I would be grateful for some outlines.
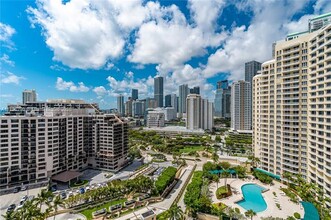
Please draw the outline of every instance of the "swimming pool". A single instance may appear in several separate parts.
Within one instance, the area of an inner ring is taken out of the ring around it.
[[[242,186],[241,189],[243,193],[244,199],[236,203],[245,209],[248,210],[252,209],[253,211],[257,212],[261,212],[267,209],[267,205],[263,197],[262,196],[262,191],[266,189],[256,184],[246,184]]]

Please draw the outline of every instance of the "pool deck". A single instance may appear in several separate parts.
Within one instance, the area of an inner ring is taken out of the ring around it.
[[[298,212],[303,218],[304,214],[304,210],[301,204],[296,204],[290,201],[288,197],[280,190],[280,186],[285,188],[286,186],[282,184],[275,181],[273,186],[268,185],[260,182],[256,180],[250,180],[248,179],[244,180],[229,178],[227,180],[227,184],[230,184],[231,187],[237,191],[237,195],[234,192],[232,196],[221,200],[217,199],[215,194],[216,188],[216,183],[212,183],[210,186],[210,190],[212,194],[211,198],[213,203],[221,202],[233,208],[239,208],[242,214],[247,211],[235,202],[237,202],[243,199],[243,195],[241,189],[242,185],[250,183],[254,183],[264,188],[269,190],[261,194],[262,195],[267,204],[267,210],[257,213],[257,216],[254,217],[254,219],[259,219],[262,217],[268,217],[270,216],[284,218],[286,219],[289,216],[293,216],[294,212]],[[224,185],[224,179],[220,179],[220,182],[218,183],[218,187]],[[281,207],[281,211],[276,205],[276,203],[279,203]],[[277,197],[273,196],[273,192],[276,192]]]

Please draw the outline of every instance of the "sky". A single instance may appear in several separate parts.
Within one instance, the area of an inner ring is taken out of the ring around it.
[[[21,94],[24,89],[36,89],[39,101],[58,98],[82,99],[88,102],[97,102],[102,109],[116,108],[116,96],[121,93],[126,97],[130,96],[132,87],[139,90],[139,98],[153,97],[153,79],[156,75],[165,77],[164,94],[178,93],[179,85],[188,83],[189,87],[200,86],[202,97],[213,100],[217,81],[225,79],[232,81],[244,79],[244,63],[253,60],[264,62],[271,59],[272,43],[284,39],[288,33],[307,30],[309,18],[331,11],[331,0],[245,0],[241,1],[227,0],[181,0],[171,1],[113,0],[25,0],[0,0],[0,108],[5,108],[7,104],[21,102]]]

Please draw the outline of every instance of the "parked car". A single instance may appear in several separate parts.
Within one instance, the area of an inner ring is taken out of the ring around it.
[[[68,192],[68,197],[70,197],[74,195],[73,192],[69,191],[71,192]]]
[[[86,192],[90,190],[90,187],[88,185],[85,189]]]
[[[28,189],[28,186],[24,185],[21,187],[21,191],[24,191]]]
[[[48,199],[48,202],[52,202],[53,201],[53,197],[48,197],[47,201]]]
[[[22,197],[21,201],[25,202],[28,198],[28,196],[26,195]]]
[[[64,192],[61,193],[61,198],[64,199],[67,197],[66,193]]]
[[[17,210],[22,208],[24,204],[24,200],[23,202],[22,199],[17,207]]]
[[[15,204],[11,204],[7,209],[7,212],[10,212],[15,210],[16,206]]]
[[[84,194],[85,193],[85,189],[84,188],[80,188],[79,192],[80,194]]]
[[[51,192],[53,192],[57,191],[57,187],[56,186],[52,186],[50,189]]]
[[[17,193],[22,189],[19,187],[15,187],[17,188],[14,188],[13,192],[16,193]]]

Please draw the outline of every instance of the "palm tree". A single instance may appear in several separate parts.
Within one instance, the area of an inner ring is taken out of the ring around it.
[[[247,211],[246,210],[245,215],[246,217],[250,217],[251,219],[252,220],[253,220],[253,217],[256,216],[256,212],[255,212],[251,209]]]
[[[214,182],[215,181],[217,185],[217,190],[218,188],[218,183],[220,179],[221,178],[217,175],[213,175],[212,177]]]
[[[60,197],[58,194],[54,199],[53,202],[53,206],[52,206],[54,210],[54,220],[56,215],[56,214],[60,205],[61,207],[64,203],[64,202]]]
[[[184,218],[184,214],[182,209],[176,204],[172,205],[168,211],[168,219],[173,220],[183,220]]]
[[[40,209],[41,209],[42,204],[44,203],[48,205],[49,206],[48,202],[48,198],[51,197],[53,197],[54,196],[52,192],[45,189],[42,189],[40,193],[39,193],[35,199],[36,202]]]
[[[215,164],[216,163],[217,163],[219,159],[219,156],[216,152],[216,151],[212,154],[212,158]]]
[[[6,214],[3,214],[2,217],[7,220],[14,220],[19,219],[19,213],[15,211],[9,211],[11,212],[6,212]]]

